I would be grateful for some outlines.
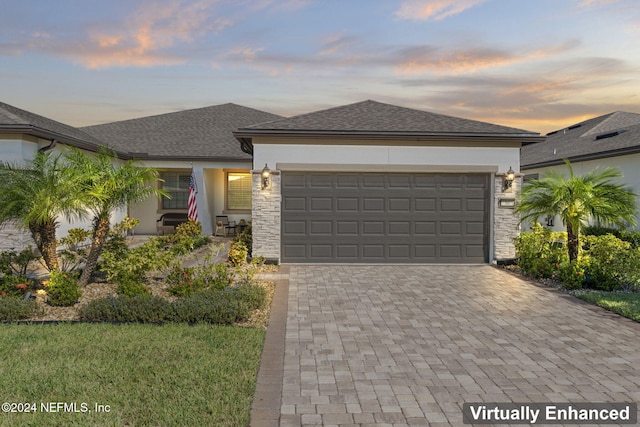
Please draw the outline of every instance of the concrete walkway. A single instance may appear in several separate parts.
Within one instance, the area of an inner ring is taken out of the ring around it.
[[[463,426],[461,409],[464,402],[549,402],[640,402],[640,325],[556,291],[541,287],[489,266],[306,266],[292,265],[283,267],[272,314],[275,323],[270,324],[251,419],[251,426],[354,425],[389,426]]]

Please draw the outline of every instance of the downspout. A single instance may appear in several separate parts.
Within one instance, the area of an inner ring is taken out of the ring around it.
[[[58,141],[59,140],[53,139],[52,139],[50,144],[48,146],[42,147],[37,150],[40,152],[46,152],[52,149],[57,145]]]

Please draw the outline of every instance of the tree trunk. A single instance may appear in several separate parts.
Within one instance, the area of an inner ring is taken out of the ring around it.
[[[58,269],[57,247],[56,234],[56,227],[54,222],[48,222],[44,224],[38,224],[32,223],[28,225],[32,236],[48,270],[53,271]]]
[[[102,217],[97,218],[92,239],[91,247],[88,255],[84,269],[79,279],[79,285],[83,287],[89,283],[90,276],[96,267],[110,228],[110,223],[108,215],[106,218]]]
[[[572,262],[576,261],[578,257],[579,245],[579,235],[571,224],[567,222],[567,245],[568,249],[569,261]]]

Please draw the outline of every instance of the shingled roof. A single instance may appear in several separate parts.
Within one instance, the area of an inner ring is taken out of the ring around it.
[[[88,150],[95,151],[98,145],[103,144],[98,139],[79,129],[7,104],[0,102],[0,133],[18,133],[25,134],[48,140],[53,140]]]
[[[541,141],[539,134],[524,130],[477,121],[454,117],[367,100],[352,104],[328,109],[261,124],[244,127],[234,133],[239,140],[246,142],[253,136],[264,135],[303,135],[329,136],[378,138],[399,137],[406,137],[414,139],[457,139],[461,137],[491,138],[504,137],[511,139],[520,138],[523,143]]]
[[[587,120],[548,134],[545,142],[521,147],[521,168],[525,169],[562,164],[564,159],[568,159],[573,162],[597,159],[640,152],[640,114],[625,112],[615,112]]]
[[[232,133],[236,128],[252,124],[281,119],[281,116],[234,104],[229,103],[220,105],[188,110],[141,118],[85,127],[81,129],[101,140],[109,147],[117,151],[127,153],[132,157],[139,159],[153,159],[164,158],[174,160],[250,160],[251,156],[243,153]]]

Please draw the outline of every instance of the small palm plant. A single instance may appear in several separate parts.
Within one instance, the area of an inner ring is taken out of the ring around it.
[[[576,261],[578,255],[580,229],[590,220],[594,220],[604,225],[612,225],[622,227],[636,224],[636,194],[628,187],[615,181],[623,176],[616,168],[595,169],[581,176],[576,176],[569,160],[564,160],[570,173],[568,178],[555,171],[548,172],[542,178],[526,182],[523,186],[521,193],[521,200],[516,210],[523,215],[521,221],[530,220],[536,221],[540,217],[559,215],[566,229],[568,238],[567,242],[568,252],[570,262]]]

